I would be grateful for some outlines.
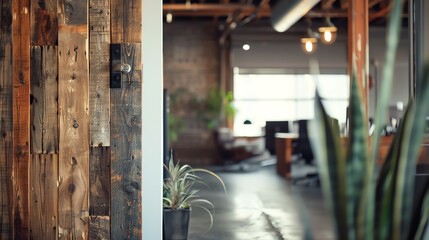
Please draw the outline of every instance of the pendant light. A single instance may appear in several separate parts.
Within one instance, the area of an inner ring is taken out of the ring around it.
[[[320,39],[322,42],[323,43],[329,45],[335,42],[337,34],[337,29],[331,21],[330,18],[326,18],[325,23],[325,25],[321,27],[319,27]]]

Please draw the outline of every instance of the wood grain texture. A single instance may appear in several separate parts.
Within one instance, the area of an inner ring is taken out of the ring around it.
[[[31,44],[34,45],[40,45],[38,46],[47,45],[52,46],[57,44],[57,40],[58,36],[57,32],[58,30],[57,5],[57,0],[39,0],[36,2],[35,0],[31,5],[31,18],[30,22],[31,30]]]
[[[111,0],[111,10],[112,8],[111,17],[112,43],[141,43],[142,27],[142,0]]]
[[[31,145],[30,143],[32,153],[43,154],[53,154],[58,153],[58,81],[57,46],[46,46],[42,47],[36,46],[31,48],[31,96],[30,100],[31,104]]]
[[[110,146],[110,84],[109,86],[110,69],[110,0],[90,0],[89,16],[90,34],[90,146]]]
[[[90,201],[89,212],[90,216],[106,216],[110,215],[110,148],[106,147],[97,147],[91,148],[90,157],[90,163],[89,178],[90,190],[89,203]]]
[[[89,239],[94,240],[107,240],[111,239],[110,236],[110,216],[93,216],[91,217],[90,218],[90,223]]]
[[[30,234],[30,239],[43,239],[47,240],[52,239],[57,239],[57,231],[58,193],[57,189],[58,169],[58,155],[50,154],[52,155],[33,154],[32,156],[30,170],[30,205],[31,209]]]
[[[122,62],[130,64],[132,71],[123,78],[122,89],[111,89],[111,161],[112,172],[111,175],[111,235],[113,239],[141,239],[141,160],[141,122],[142,102],[141,103],[142,83],[141,44],[122,44]]]
[[[86,239],[88,236],[88,190],[89,148],[89,100],[88,92],[89,87],[88,62],[86,49],[87,39],[87,29],[84,25],[79,27],[73,26],[61,26],[59,30],[59,43],[58,47],[59,65],[59,96],[58,100],[59,108],[59,194],[59,239]]]
[[[11,179],[13,155],[13,115],[12,110],[13,92],[12,69],[12,60],[11,31],[12,23],[11,0],[5,0],[0,3],[0,87],[0,239],[13,239],[13,210],[12,189],[12,183]]]
[[[86,0],[74,1],[76,0],[58,0],[58,21],[59,25],[83,25],[87,23],[87,19],[88,1]]]
[[[13,19],[12,23],[13,63],[13,141],[14,156],[13,165],[13,178],[14,218],[14,238],[21,239],[27,239],[29,231],[29,212],[28,191],[30,152],[29,146],[30,140],[30,69],[30,21],[29,17],[30,9],[30,0],[14,0],[12,3],[12,13]]]

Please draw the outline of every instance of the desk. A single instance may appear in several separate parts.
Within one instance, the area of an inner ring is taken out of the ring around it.
[[[293,150],[292,147],[293,141],[298,138],[298,134],[288,133],[278,133],[275,135],[276,139],[277,167],[277,173],[285,178],[290,179],[291,177],[291,170]],[[390,136],[382,136],[380,140],[379,149],[379,153],[376,162],[379,165],[381,165],[386,157],[390,148],[391,143],[393,142],[394,136],[392,135]],[[420,168],[426,166],[425,171],[429,173],[429,138],[425,138],[421,147],[420,155],[418,161]],[[341,141],[343,145],[347,145],[348,138],[343,137]]]
[[[293,155],[292,149],[292,145],[293,141],[299,137],[299,135],[295,133],[277,133],[275,135],[276,141],[276,145],[277,167],[277,173],[282,176],[289,179],[291,178],[291,169],[292,153]]]

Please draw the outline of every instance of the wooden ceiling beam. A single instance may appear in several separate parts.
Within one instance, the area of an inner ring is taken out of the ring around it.
[[[242,17],[248,16],[252,14],[257,13],[258,17],[271,17],[271,10],[268,5],[263,5],[256,7],[252,5],[234,4],[194,4],[190,5],[182,4],[164,4],[163,9],[164,13],[170,12],[177,16],[202,17],[213,17],[228,16],[236,11],[240,11]],[[326,10],[312,10],[307,13],[305,17],[316,18],[330,17],[333,18],[347,18],[347,11],[332,9]]]
[[[349,6],[349,1],[351,0],[341,0],[340,3],[341,10],[342,9],[347,9]]]
[[[385,0],[369,0],[368,4],[368,8],[370,9],[380,3],[384,1]]]
[[[370,14],[369,18],[369,22],[371,22],[380,18],[385,17],[390,13],[390,2],[385,0],[380,0],[382,1],[378,1],[382,7],[380,10],[371,14]],[[407,0],[403,0],[402,1],[404,4],[409,1]],[[408,17],[408,15],[407,14],[403,14],[403,17]],[[376,1],[378,0],[374,0],[372,1]]]
[[[390,7],[386,7],[376,12],[371,14],[369,17],[369,22],[371,22],[375,20],[386,16],[390,11]]]
[[[336,0],[322,0],[321,5],[322,9],[331,9],[333,4]]]

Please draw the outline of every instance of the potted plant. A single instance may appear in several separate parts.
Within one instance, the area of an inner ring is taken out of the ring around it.
[[[230,91],[225,92],[216,87],[211,89],[210,89],[205,100],[203,103],[204,115],[203,117],[207,123],[207,128],[211,130],[215,130],[224,123],[227,125],[232,125],[231,123],[237,111],[233,104],[233,93]]]
[[[167,175],[163,185],[163,209],[164,213],[163,232],[164,240],[183,240],[187,239],[188,233],[191,210],[194,207],[203,209],[207,214],[210,219],[210,226],[207,228],[210,230],[213,223],[213,213],[214,205],[208,200],[199,197],[197,185],[200,183],[205,185],[202,179],[196,173],[203,173],[208,174],[218,180],[218,181],[226,192],[225,184],[219,176],[211,171],[200,168],[193,168],[188,165],[181,165],[178,163],[174,163],[172,153],[170,159],[168,166],[164,165]]]
[[[341,143],[339,129],[330,125],[330,118],[325,111],[319,96],[315,110],[315,120],[310,123],[310,134],[318,163],[322,186],[325,198],[331,210],[337,239],[429,239],[428,223],[429,211],[429,192],[426,187],[422,198],[416,198],[414,191],[415,171],[421,143],[423,138],[425,117],[429,114],[429,67],[425,70],[424,79],[417,80],[419,92],[415,99],[410,99],[407,109],[387,156],[378,173],[376,160],[383,123],[386,115],[393,74],[395,54],[398,41],[402,10],[402,0],[393,0],[391,4],[391,12],[387,36],[387,50],[380,95],[377,108],[375,122],[375,130],[373,136],[368,136],[367,122],[362,104],[362,98],[358,85],[359,79],[352,77],[349,108],[350,123],[349,128],[348,146],[345,151]],[[308,234],[305,239],[312,239]]]

